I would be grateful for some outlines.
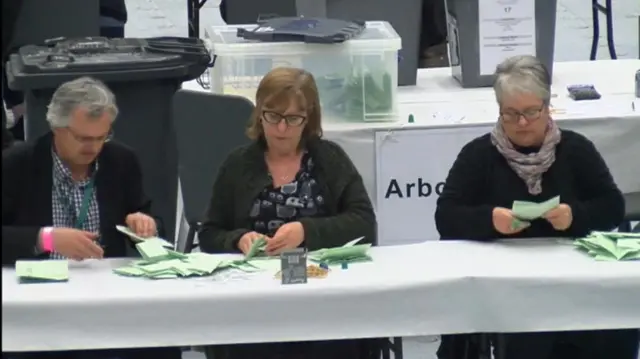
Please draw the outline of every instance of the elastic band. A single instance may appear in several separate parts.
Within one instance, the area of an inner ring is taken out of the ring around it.
[[[46,227],[42,229],[41,235],[41,239],[42,249],[46,252],[54,252],[53,241],[53,237],[52,233],[53,229],[52,227]]]

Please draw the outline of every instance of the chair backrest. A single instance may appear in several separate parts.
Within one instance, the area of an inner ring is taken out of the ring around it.
[[[210,200],[212,187],[220,166],[232,150],[250,141],[244,134],[247,124],[254,107],[250,101],[242,97],[223,95],[185,90],[178,90],[174,96],[172,114],[177,140],[179,167],[179,174],[182,191],[185,215],[187,222],[191,224],[201,221]]]

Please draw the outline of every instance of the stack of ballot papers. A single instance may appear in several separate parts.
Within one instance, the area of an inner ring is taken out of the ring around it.
[[[608,261],[617,261],[640,260],[640,233],[604,232],[593,232],[588,236],[583,238],[579,238],[574,241],[574,245],[578,248],[584,251],[597,260]]]
[[[66,282],[69,278],[68,260],[18,260],[15,266],[16,274],[20,283],[39,283]]]
[[[560,197],[556,196],[546,201],[540,203],[525,201],[514,201],[512,205],[512,210],[513,214],[516,218],[512,224],[512,228],[516,229],[528,224],[528,222],[542,217],[547,212],[556,207],[560,204]]]
[[[341,247],[329,248],[317,250],[309,253],[309,259],[315,262],[322,263],[329,265],[369,261],[373,259],[367,254],[372,244],[356,244],[364,238],[361,237],[348,243]]]
[[[229,269],[235,269],[245,272],[255,272],[279,269],[281,261],[276,257],[268,257],[264,252],[266,240],[262,238],[254,242],[249,252],[243,257],[235,257],[231,259],[224,255],[216,255],[198,252],[187,254],[177,252],[166,247],[163,242],[151,239],[143,239],[136,244],[136,248],[142,256],[141,260],[132,261],[129,265],[114,269],[114,273],[124,276],[137,277],[153,279],[168,279],[184,277],[210,276]],[[360,245],[356,244],[363,238],[359,238],[341,247],[322,249],[309,253],[309,258],[314,261],[329,265],[355,262],[370,261],[368,251],[371,245],[367,244]]]
[[[114,269],[114,273],[124,276],[139,277],[154,279],[168,279],[182,277],[187,277],[208,276],[213,274],[217,271],[233,268],[241,270],[245,272],[251,272],[260,270],[259,266],[254,266],[244,259],[236,260],[226,260],[218,256],[200,252],[187,254],[181,253],[165,248],[160,241],[145,240],[136,244],[137,249],[143,258],[124,267]]]

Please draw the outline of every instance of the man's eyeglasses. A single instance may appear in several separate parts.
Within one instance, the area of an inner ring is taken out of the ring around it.
[[[277,112],[271,111],[263,111],[262,116],[266,122],[274,125],[279,124],[283,119],[288,126],[296,127],[302,125],[306,120],[306,116],[298,115],[284,115]]]
[[[67,127],[66,129],[72,136],[77,142],[87,145],[97,144],[101,144],[107,142],[111,140],[113,136],[113,131],[110,129],[109,133],[103,136],[93,137],[95,136],[87,136],[81,135],[76,132],[71,128]]]
[[[501,120],[508,123],[515,123],[519,121],[522,116],[527,122],[532,122],[539,119],[544,108],[543,106],[539,108],[532,108],[522,111],[509,110],[501,112],[500,115]]]

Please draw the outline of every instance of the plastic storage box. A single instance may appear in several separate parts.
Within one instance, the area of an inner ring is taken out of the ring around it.
[[[338,44],[308,44],[296,42],[260,42],[245,40],[236,36],[238,28],[252,28],[256,25],[241,25],[218,27],[212,27],[206,30],[206,37],[214,58],[214,65],[210,72],[210,81],[212,92],[244,96],[254,101],[258,84],[264,75],[274,68],[281,67],[292,67],[303,68],[313,74],[317,82],[324,120],[337,122],[352,121],[395,121],[397,102],[398,53],[401,48],[401,39],[391,25],[386,22],[366,22],[366,28],[361,35],[354,39]]]

